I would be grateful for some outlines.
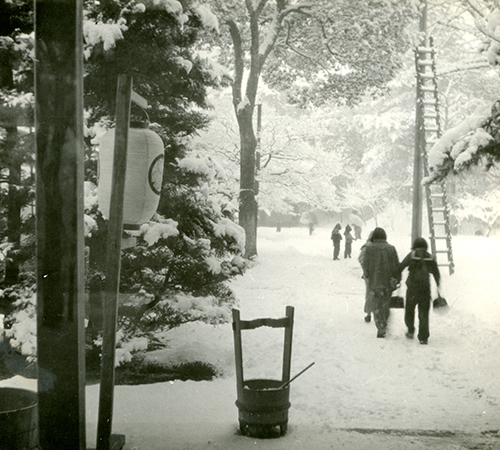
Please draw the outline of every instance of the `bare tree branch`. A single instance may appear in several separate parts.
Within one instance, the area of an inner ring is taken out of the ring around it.
[[[461,72],[465,72],[469,71],[483,69],[492,67],[489,64],[485,63],[479,63],[476,65],[472,65],[460,68],[457,68],[444,71],[440,72],[437,73],[437,76],[441,76],[448,75],[454,73]]]
[[[329,72],[329,69],[319,61],[316,59],[300,51],[293,46],[290,40],[291,35],[291,31],[290,24],[286,21],[287,32],[285,41],[285,45],[291,50],[303,58],[308,60],[324,69],[325,71]]]
[[[463,2],[464,4],[469,6],[475,14],[480,16],[483,18],[485,18],[485,16],[479,8],[478,8],[469,0],[463,0]],[[471,13],[472,15],[472,12]]]
[[[469,11],[473,17],[477,28],[481,32],[486,36],[496,42],[500,42],[500,40],[495,34],[490,32],[484,22],[486,16],[469,0],[464,0],[464,3],[468,5],[471,9]]]

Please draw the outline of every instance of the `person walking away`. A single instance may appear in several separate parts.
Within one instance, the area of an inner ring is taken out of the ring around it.
[[[364,276],[368,281],[368,287],[372,295],[374,320],[376,325],[378,338],[385,338],[387,331],[387,323],[390,312],[390,302],[392,291],[395,290],[400,280],[399,261],[396,248],[387,242],[387,236],[384,229],[378,227],[373,230],[372,243],[365,248],[365,253],[362,266]]]
[[[349,219],[353,226],[355,239],[361,239],[362,226],[364,225],[364,222],[362,218],[361,218],[356,210],[352,210],[351,214],[349,215]]]
[[[364,320],[368,323],[371,322],[371,315],[373,311],[373,304],[371,296],[371,292],[368,286],[368,282],[363,273],[362,277],[365,283],[365,297],[364,310],[365,316]],[[362,246],[359,253],[358,260],[362,268],[365,255],[366,247],[371,244],[371,240],[372,238],[373,232],[371,232],[366,242]]]
[[[350,225],[346,225],[345,232],[344,230],[345,241],[345,245],[344,258],[351,258],[352,248],[352,243],[354,239],[351,233],[352,229]]]
[[[333,252],[333,260],[339,260],[340,247],[340,243],[342,239],[342,237],[340,233],[341,227],[340,223],[336,224],[332,231],[331,235],[331,239],[333,242],[334,251]]]
[[[415,329],[415,310],[418,305],[418,318],[419,322],[418,337],[420,344],[426,345],[430,336],[429,327],[429,314],[431,302],[431,297],[430,274],[433,276],[439,291],[440,281],[440,272],[435,258],[427,251],[428,247],[427,241],[422,236],[415,239],[410,252],[403,260],[399,266],[400,274],[408,266],[408,276],[406,282],[407,288],[406,292],[405,313],[405,323],[408,329],[406,336],[411,339],[414,337]]]
[[[309,229],[309,235],[312,235],[314,230],[314,224],[311,220],[311,223],[310,221],[308,225]]]

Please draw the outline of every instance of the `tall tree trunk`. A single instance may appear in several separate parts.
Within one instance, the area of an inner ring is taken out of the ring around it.
[[[248,105],[237,115],[240,135],[240,186],[239,209],[239,224],[244,228],[246,236],[245,247],[245,257],[250,258],[257,255],[257,206],[255,186],[255,155],[257,143],[253,128],[252,118],[253,106]]]

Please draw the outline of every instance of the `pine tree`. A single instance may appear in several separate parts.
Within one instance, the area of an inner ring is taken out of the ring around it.
[[[23,1],[7,2],[1,0],[0,5],[0,29],[3,33],[0,37],[0,169],[2,173],[2,186],[0,190],[0,239],[4,261],[2,285],[6,288],[20,282],[20,266],[34,256],[34,241],[29,238],[33,231],[33,217],[27,206],[33,201],[33,193],[31,188],[33,177],[30,169],[33,165],[33,134],[25,130],[32,126],[32,107],[33,75],[31,53],[33,46],[33,39],[29,34],[33,26],[31,4]],[[26,239],[21,239],[22,234],[28,236]]]
[[[95,185],[97,181],[98,131],[111,126],[113,121],[117,78],[120,73],[133,76],[135,91],[147,99],[150,106],[145,112],[135,107],[132,112],[133,121],[144,121],[145,116],[165,143],[165,173],[158,215],[142,227],[135,247],[123,251],[121,291],[144,301],[135,301],[123,308],[124,315],[120,320],[128,337],[141,332],[153,337],[158,331],[192,320],[203,320],[213,323],[229,320],[229,307],[235,299],[226,282],[244,270],[245,264],[241,256],[241,229],[229,219],[233,211],[216,198],[209,195],[215,164],[207,161],[197,169],[186,163],[188,151],[185,139],[207,124],[207,117],[201,112],[206,106],[206,89],[226,81],[223,71],[215,70],[210,61],[196,54],[197,33],[206,25],[202,11],[198,7],[179,9],[180,3],[168,0],[144,2],[136,5],[123,1],[104,0],[86,3],[84,26],[85,52],[84,78],[86,117],[86,199],[85,222],[88,226],[86,244],[90,247],[87,281],[92,294],[96,294],[102,285],[104,271],[103,252],[106,236],[106,223],[95,201]],[[35,300],[27,291],[17,304],[19,309],[28,310]],[[94,305],[101,303],[98,293],[91,301]],[[90,318],[98,322],[99,309]],[[14,331],[16,321],[15,314],[10,318]]]

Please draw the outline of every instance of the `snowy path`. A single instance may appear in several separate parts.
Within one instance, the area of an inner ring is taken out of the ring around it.
[[[364,287],[357,261],[359,243],[354,244],[353,259],[332,262],[329,230],[318,229],[312,237],[303,229],[284,229],[280,234],[271,229],[259,229],[259,257],[255,266],[233,284],[239,300],[242,318],[281,317],[287,304],[295,306],[295,323],[292,359],[292,376],[314,361],[316,365],[292,383],[288,435],[277,440],[256,440],[238,435],[232,332],[229,324],[216,328],[198,324],[175,331],[172,335],[172,359],[192,358],[215,362],[225,376],[212,382],[178,382],[151,386],[117,387],[116,399],[115,431],[127,434],[128,449],[147,450],[174,449],[308,449],[397,450],[433,448],[452,450],[479,448],[490,449],[500,448],[498,433],[479,434],[491,430],[498,430],[500,422],[500,341],[498,333],[499,304],[495,294],[500,290],[500,281],[496,275],[500,240],[474,240],[472,249],[469,240],[459,238],[454,245],[458,271],[451,278],[444,273],[444,292],[454,306],[447,316],[431,315],[431,338],[427,347],[405,338],[402,311],[393,309],[389,336],[384,340],[375,338],[375,325],[364,323],[362,310]],[[281,330],[261,328],[244,334],[245,378],[279,378],[283,337]],[[401,259],[407,253],[408,237],[396,237],[389,240],[397,246]],[[97,388],[92,388],[89,397],[95,398]]]
[[[260,259],[266,262],[252,269],[253,286],[247,280],[237,294],[243,299],[241,309],[250,317],[282,315],[286,304],[294,305],[296,310],[292,372],[297,372],[313,360],[317,363],[312,369],[294,382],[292,396],[294,400],[291,415],[301,425],[308,423],[321,430],[342,427],[413,429],[429,429],[475,431],[498,429],[500,418],[498,373],[500,368],[500,340],[497,332],[485,328],[479,320],[454,306],[448,315],[442,317],[431,312],[431,338],[427,347],[419,345],[417,340],[405,339],[402,310],[392,310],[389,336],[385,339],[375,339],[375,325],[364,323],[362,311],[364,288],[357,259],[357,246],[351,260],[332,261],[325,230],[317,230],[323,238],[304,236],[302,240],[294,240],[294,248],[278,241],[275,236],[261,248]],[[273,353],[260,345],[247,370],[247,376],[252,379],[254,367],[266,367],[266,376],[280,372],[271,370],[272,360],[263,365],[258,357]],[[277,278],[284,291],[276,292],[274,286]],[[397,245],[401,259],[405,254],[403,245]],[[445,292],[452,279],[445,276]],[[273,277],[267,274],[272,267]]]
[[[329,229],[319,229],[310,237],[305,229],[285,229],[280,233],[264,228],[259,230],[259,257],[253,268],[232,284],[238,298],[242,319],[283,316],[287,304],[295,306],[295,322],[292,358],[292,376],[314,361],[315,365],[291,384],[288,434],[280,439],[259,440],[238,435],[232,328],[230,323],[216,328],[202,324],[191,324],[169,332],[171,349],[155,352],[150,357],[173,362],[200,360],[215,364],[223,375],[211,382],[177,382],[116,387],[113,432],[126,434],[126,450],[242,449],[277,450],[299,449],[312,450],[334,449],[361,450],[420,450],[437,447],[441,450],[500,449],[500,402],[499,275],[500,238],[459,237],[453,242],[458,271],[452,276],[444,275],[444,293],[453,306],[448,315],[440,316],[431,311],[431,336],[428,347],[404,338],[403,310],[392,310],[387,339],[377,339],[374,324],[363,321],[364,286],[357,260],[360,243],[353,243],[353,259],[332,261]],[[243,334],[245,378],[279,378],[281,371],[283,330],[260,328]],[[87,422],[88,448],[95,444],[98,386],[88,386],[87,391]],[[410,239],[389,233],[389,241],[397,247],[400,258],[405,257]],[[13,379],[10,383],[20,383],[24,380]]]

